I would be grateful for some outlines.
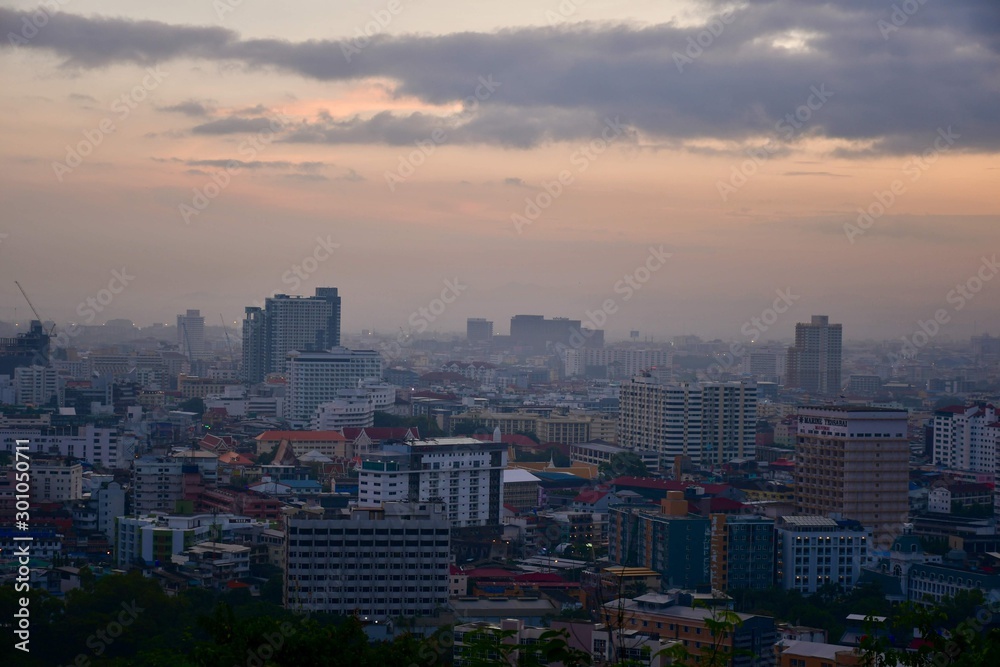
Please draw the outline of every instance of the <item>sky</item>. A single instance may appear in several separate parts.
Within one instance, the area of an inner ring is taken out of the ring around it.
[[[761,339],[789,337],[796,323],[821,313],[844,325],[845,338],[905,337],[937,317],[942,340],[1000,331],[1000,160],[1000,7],[993,1],[750,0],[738,3],[658,0],[347,0],[343,1],[187,0],[153,4],[108,0],[51,0],[41,3],[0,0],[0,321],[31,317],[14,280],[19,280],[44,318],[87,325],[123,317],[145,326],[199,308],[208,322],[241,320],[243,309],[274,293],[309,294],[322,285],[341,288],[345,331],[462,331],[467,317],[491,318],[501,334],[514,313],[569,317],[604,327],[611,341],[632,331],[660,340],[683,333],[738,341],[757,317]]]

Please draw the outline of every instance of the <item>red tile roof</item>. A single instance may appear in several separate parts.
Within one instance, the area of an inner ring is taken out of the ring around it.
[[[588,504],[592,504],[598,502],[608,494],[608,491],[590,490],[581,492],[574,500],[574,502]]]

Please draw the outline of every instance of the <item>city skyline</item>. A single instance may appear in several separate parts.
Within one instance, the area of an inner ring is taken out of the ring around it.
[[[519,312],[583,319],[610,300],[616,308],[604,328],[612,341],[637,328],[644,335],[739,339],[744,325],[770,307],[778,290],[800,297],[765,337],[787,338],[808,313],[829,313],[854,338],[897,338],[946,311],[940,339],[996,332],[996,201],[996,18],[987,2],[919,4],[912,14],[866,3],[770,2],[596,2],[468,4],[357,1],[335,10],[317,2],[300,2],[295,11],[226,0],[142,7],[116,0],[81,0],[35,16],[28,2],[0,6],[4,39],[0,71],[9,84],[0,98],[0,126],[5,130],[0,258],[12,279],[0,285],[0,320],[27,319],[14,277],[26,287],[44,317],[64,323],[126,318],[139,322],[169,322],[189,308],[236,323],[244,306],[277,293],[308,295],[320,285],[336,285],[345,296],[344,331],[398,331],[454,282],[465,287],[427,329],[461,331],[468,316],[504,321]],[[98,310],[86,304],[104,289],[115,297]]]

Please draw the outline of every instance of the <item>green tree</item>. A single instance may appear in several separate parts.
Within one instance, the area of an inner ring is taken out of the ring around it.
[[[638,455],[632,452],[619,452],[614,455],[609,462],[599,465],[599,472],[604,478],[609,479],[623,476],[642,477],[650,476],[646,465]]]

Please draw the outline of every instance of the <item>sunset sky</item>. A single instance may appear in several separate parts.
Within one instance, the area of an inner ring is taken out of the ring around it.
[[[242,308],[276,292],[311,294],[320,285],[342,290],[344,333],[396,331],[454,280],[467,287],[430,327],[437,331],[464,330],[466,317],[488,317],[503,334],[515,312],[584,319],[610,298],[617,307],[605,326],[611,341],[634,329],[658,339],[684,333],[738,340],[742,325],[772,305],[779,289],[800,297],[764,336],[781,338],[814,313],[844,324],[845,338],[901,337],[942,308],[951,316],[942,337],[1000,332],[1000,277],[990,261],[1000,249],[1000,7],[995,0],[903,2],[782,0],[727,3],[664,0],[302,0],[174,0],[163,4],[109,0],[50,0],[44,3],[0,1],[0,268],[0,320],[30,317],[14,280],[20,281],[44,316],[60,323],[81,322],[80,305],[109,287],[113,270],[133,276],[96,319],[128,318],[143,326],[198,307],[209,324],[242,319]],[[627,298],[617,286],[662,246],[672,256]],[[948,294],[977,275],[982,289],[959,302]],[[859,208],[875,214],[859,227]]]

